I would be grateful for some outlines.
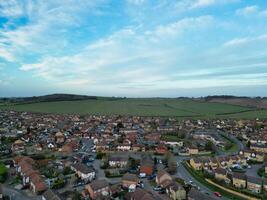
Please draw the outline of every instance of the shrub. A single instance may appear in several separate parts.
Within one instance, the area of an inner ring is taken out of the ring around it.
[[[0,182],[2,183],[6,181],[8,173],[8,169],[6,167],[3,163],[0,163]]]

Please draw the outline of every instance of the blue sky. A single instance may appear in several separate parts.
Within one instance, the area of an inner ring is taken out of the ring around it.
[[[0,0],[0,96],[25,96],[40,95],[52,93],[69,93],[108,96],[146,97],[159,96],[167,97],[216,95],[220,94],[254,96],[267,96],[267,1],[263,0],[120,0],[15,0]]]

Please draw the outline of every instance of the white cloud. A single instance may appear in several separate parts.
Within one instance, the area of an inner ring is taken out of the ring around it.
[[[51,49],[59,51],[59,46],[63,50],[68,43],[67,39],[61,36],[68,30],[72,28],[77,28],[81,24],[85,13],[89,16],[95,14],[99,4],[102,4],[103,0],[92,1],[78,0],[69,0],[64,2],[64,4],[59,0],[37,1],[26,0],[24,1],[13,0],[9,1],[4,0],[0,0],[0,16],[2,15],[9,18],[10,22],[5,25],[3,29],[0,29],[0,48],[2,48],[1,52],[5,52],[5,59],[11,60],[10,58],[20,58],[24,56],[28,54],[41,54],[43,55],[52,54]],[[14,25],[11,19],[19,16],[26,17],[28,21],[25,25],[18,26],[14,29],[9,27]],[[16,61],[21,61],[20,59]]]
[[[200,29],[198,28],[209,26],[213,21],[213,17],[211,16],[199,16],[201,17],[192,18],[194,17],[185,18],[173,23],[161,26],[158,26],[153,34],[157,35],[158,36],[166,37],[178,34],[183,32],[189,29]]]
[[[242,8],[241,8],[237,10],[236,9],[236,14],[242,16],[247,16],[257,13],[259,8],[257,5],[251,5],[253,6],[249,6]]]
[[[178,21],[162,27],[158,27],[145,34],[139,33],[133,29],[127,28],[118,31],[107,37],[88,45],[77,53],[69,56],[63,56],[45,57],[38,62],[26,64],[22,64],[20,69],[24,71],[33,71],[36,75],[41,77],[55,80],[59,78],[63,79],[67,77],[79,77],[83,79],[87,75],[92,78],[91,74],[96,72],[108,70],[109,72],[113,68],[118,68],[122,70],[126,67],[134,68],[137,70],[144,68],[150,72],[152,67],[164,68],[164,65],[174,65],[174,59],[172,58],[175,50],[177,53],[177,47],[172,45],[169,51],[161,47],[165,45],[165,41],[161,38],[169,38],[170,35],[176,39],[180,37],[179,33],[183,33],[189,30],[197,30],[209,25],[212,20],[212,16],[201,16],[194,18],[185,18]],[[156,38],[157,47],[154,46],[155,44],[151,38]],[[133,75],[137,81],[137,77],[141,77],[139,72],[139,75]],[[125,49],[127,44],[127,50]]]
[[[17,17],[23,15],[24,11],[22,0],[21,2],[14,0],[0,0],[0,16],[9,17]]]
[[[220,5],[234,3],[239,2],[239,0],[191,0],[190,3],[190,8],[196,9],[194,8],[200,8],[216,5]]]
[[[12,53],[11,53],[4,47],[0,45],[0,58],[2,58],[10,62],[14,61],[15,59]]]
[[[267,42],[267,34],[262,35],[253,37],[252,37],[236,38],[226,42],[224,44],[225,47],[236,46],[240,46],[250,43],[259,41],[263,42]]]
[[[127,0],[128,2],[129,3],[135,5],[141,5],[147,0]]]
[[[194,2],[191,7],[194,8],[204,7],[212,5],[216,3],[216,1],[214,0],[198,0]]]

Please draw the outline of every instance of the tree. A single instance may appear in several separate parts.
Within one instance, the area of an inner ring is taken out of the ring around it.
[[[129,169],[132,169],[136,167],[137,165],[137,163],[135,159],[131,157],[129,157],[128,162]]]
[[[177,169],[177,163],[175,159],[173,158],[175,157],[171,157],[168,161],[168,171],[172,174],[176,173]]]
[[[249,139],[246,146],[249,148],[250,148],[251,144],[250,140]]]
[[[177,170],[177,163],[175,159],[175,158],[172,153],[168,152],[165,154],[165,159],[167,163],[169,173],[175,173]]]
[[[212,151],[213,147],[213,143],[211,141],[207,141],[209,142],[206,142],[205,146],[205,150],[208,151]]]

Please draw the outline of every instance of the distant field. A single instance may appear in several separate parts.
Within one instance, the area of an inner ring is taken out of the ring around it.
[[[106,99],[96,99],[92,100],[70,101],[47,102],[2,106],[0,104],[0,109],[6,109],[20,111],[41,112],[46,113],[81,114],[110,115],[112,114],[121,115],[156,116],[169,116],[185,118],[227,118],[231,117],[236,118],[254,118],[258,117],[263,118],[267,118],[267,110],[256,110],[251,108],[239,106],[220,103],[202,102],[186,99],[168,99],[153,98],[149,99],[118,99],[114,100]]]

